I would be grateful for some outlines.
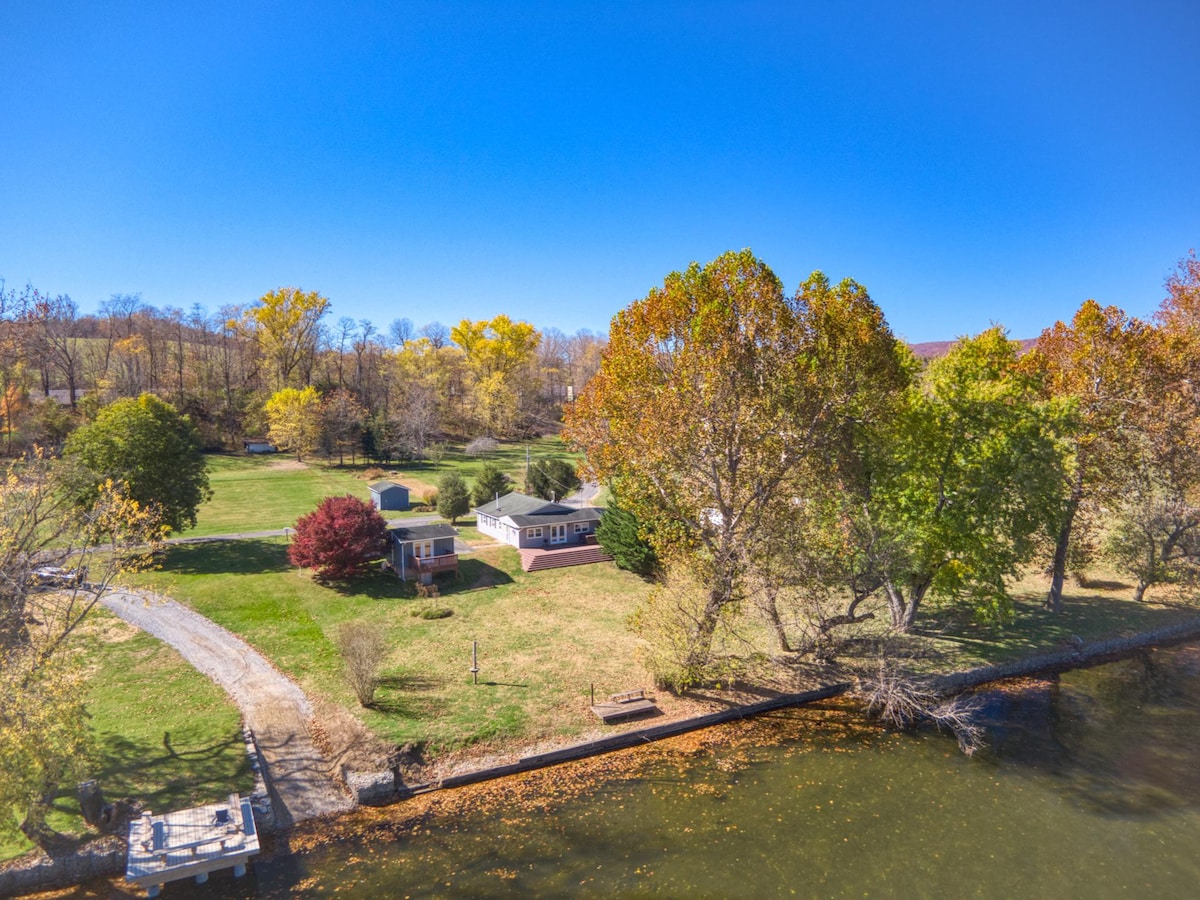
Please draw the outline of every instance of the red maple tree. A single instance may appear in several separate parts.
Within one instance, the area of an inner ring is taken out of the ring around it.
[[[312,568],[318,578],[337,581],[349,580],[361,576],[370,564],[384,555],[388,548],[388,535],[386,522],[372,504],[351,495],[327,498],[313,511],[297,520],[295,535],[288,551],[291,562],[299,567]]]

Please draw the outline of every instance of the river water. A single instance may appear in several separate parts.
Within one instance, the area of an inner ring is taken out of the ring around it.
[[[674,897],[1196,897],[1200,890],[1200,647],[1182,647],[986,694],[987,748],[968,759],[948,734],[888,734],[861,727],[858,713],[842,705],[789,711],[632,751],[355,815],[334,834],[318,828],[295,835],[257,863],[245,879],[214,875],[208,885],[170,884],[163,897],[405,897],[497,896]]]

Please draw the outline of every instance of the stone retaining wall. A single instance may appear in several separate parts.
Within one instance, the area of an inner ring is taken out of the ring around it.
[[[24,857],[0,869],[0,897],[11,897],[36,891],[68,886],[97,877],[124,873],[126,862],[126,846],[123,840],[114,837],[90,842],[73,853],[59,857],[31,856]]]
[[[372,773],[345,772],[345,780],[357,802],[366,805],[383,805],[420,794],[471,784],[645,744],[730,721],[749,717],[773,710],[807,704],[842,694],[851,688],[851,683],[839,683],[803,693],[787,694],[756,703],[736,706],[710,714],[624,732],[607,737],[572,745],[555,751],[523,757],[514,763],[486,768],[444,778],[435,782],[413,785],[398,785],[392,772]]]
[[[625,732],[608,737],[573,745],[556,751],[521,758],[515,763],[481,769],[431,782],[412,785],[397,784],[392,772],[343,772],[345,781],[357,803],[367,805],[384,805],[423,793],[475,783],[565,762],[602,754],[782,708],[802,705],[846,693],[853,687],[850,683],[839,683],[815,691],[784,695],[757,703],[734,707],[711,714]],[[947,696],[992,682],[1097,665],[1142,650],[1200,639],[1200,618],[1127,637],[1113,638],[1086,644],[1080,640],[1055,650],[1007,663],[981,667],[930,679],[930,684],[936,693]]]
[[[1066,671],[1098,665],[1136,652],[1200,639],[1200,618],[1129,636],[1113,638],[1087,643],[1077,639],[1058,649],[1006,663],[981,667],[930,679],[930,685],[940,696],[949,696],[993,681]]]
[[[272,833],[277,827],[274,809],[265,780],[266,768],[264,764],[252,729],[243,724],[243,732],[247,755],[254,778],[254,785],[249,796],[256,826],[260,833]]]

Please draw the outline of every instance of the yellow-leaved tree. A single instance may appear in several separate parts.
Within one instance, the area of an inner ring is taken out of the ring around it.
[[[268,436],[279,449],[294,451],[299,462],[303,454],[310,453],[317,447],[321,432],[321,398],[316,389],[310,386],[303,389],[285,388],[275,393],[266,403],[264,408],[268,421]]]
[[[109,481],[100,486],[94,503],[84,510],[70,501],[59,487],[62,464],[39,455],[19,466],[10,466],[0,483],[0,835],[19,831],[44,849],[53,849],[58,837],[46,824],[45,814],[57,792],[87,772],[90,742],[83,687],[85,674],[74,638],[79,627],[118,573],[149,566],[167,531],[155,511],[130,498],[122,483]]]
[[[276,390],[296,384],[307,385],[316,356],[321,320],[328,311],[330,303],[328,299],[316,292],[306,292],[298,288],[281,287],[264,294],[257,304],[249,308],[244,315],[243,324],[254,337],[267,361],[270,383]]]

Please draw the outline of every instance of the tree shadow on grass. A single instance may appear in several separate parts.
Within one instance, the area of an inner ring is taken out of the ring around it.
[[[376,695],[369,708],[380,713],[414,719],[431,718],[437,711],[438,701],[431,694],[444,686],[444,680],[423,676],[393,675],[379,678]]]
[[[138,743],[117,735],[101,736],[95,763],[88,771],[88,777],[96,779],[109,802],[126,797],[141,802],[145,808],[158,812],[164,812],[222,798],[235,791],[247,780],[249,769],[243,737],[240,728],[207,743],[173,741],[169,733],[165,733],[161,745]],[[68,814],[79,814],[79,806],[73,789],[64,789],[56,798],[53,805],[55,809]]]
[[[1112,636],[1160,628],[1196,615],[1200,610],[1188,603],[1157,602],[1135,603],[1076,588],[1064,598],[1063,612],[1055,614],[1044,608],[1041,596],[1019,598],[1015,604],[1015,619],[1007,625],[980,623],[973,618],[968,610],[955,606],[931,607],[919,616],[915,634],[954,644],[985,662],[992,663],[1030,654],[1049,651],[1080,639],[1086,642]]]
[[[173,545],[164,552],[163,570],[190,575],[221,574],[257,574],[286,570],[292,566],[287,556],[287,545],[281,538],[262,538],[205,542],[201,543]]]
[[[445,579],[438,582],[442,595],[465,593],[484,590],[499,586],[513,584],[513,578],[506,572],[490,564],[478,559],[459,559],[459,577],[452,581]]]

